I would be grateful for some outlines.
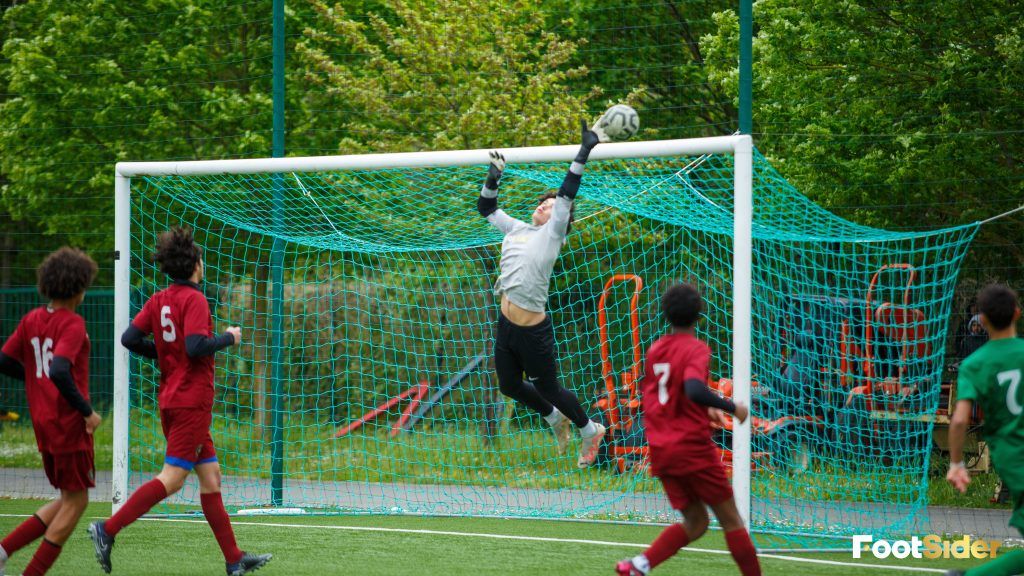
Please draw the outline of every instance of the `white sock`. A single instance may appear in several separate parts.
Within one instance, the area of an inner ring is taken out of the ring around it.
[[[650,571],[650,565],[648,560],[645,555],[641,554],[636,556],[631,560],[635,568],[646,574]]]
[[[552,426],[556,425],[564,416],[559,412],[557,408],[553,408],[552,412],[546,416],[543,417],[548,424]]]
[[[596,424],[590,419],[587,424],[582,428],[580,430],[581,436],[585,438],[589,438],[595,436],[598,431]]]

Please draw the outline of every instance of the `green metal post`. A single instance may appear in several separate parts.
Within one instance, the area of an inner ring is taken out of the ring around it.
[[[283,501],[284,468],[283,409],[283,371],[282,367],[283,337],[283,267],[284,245],[281,239],[275,236],[271,257],[271,271],[272,293],[270,326],[272,331],[270,357],[271,364],[272,406],[271,487],[271,500],[273,506],[280,506]],[[272,86],[273,114],[272,157],[283,157],[285,152],[285,80],[284,75],[285,53],[285,37],[284,0],[273,0],[273,82]],[[274,230],[281,230],[284,224],[282,191],[284,182],[279,176],[274,180],[273,213]]]
[[[740,0],[739,14],[740,22],[739,69],[739,132],[743,134],[752,134],[752,4],[753,0]]]

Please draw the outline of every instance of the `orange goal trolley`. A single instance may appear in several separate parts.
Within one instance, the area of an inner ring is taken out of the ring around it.
[[[637,467],[645,468],[648,449],[640,415],[640,399],[638,387],[642,374],[643,358],[640,339],[638,302],[643,286],[642,278],[633,274],[615,274],[606,281],[598,303],[598,317],[602,371],[603,390],[596,405],[600,410],[608,432],[606,442],[599,456],[599,461],[612,465],[620,473]],[[633,283],[633,288],[629,300],[629,314],[632,355],[632,364],[617,375],[611,361],[611,348],[609,336],[607,307],[612,288],[619,283]]]

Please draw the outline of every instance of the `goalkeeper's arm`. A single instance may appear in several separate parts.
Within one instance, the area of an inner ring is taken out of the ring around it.
[[[586,123],[581,120],[582,141],[579,150],[564,179],[558,191],[554,208],[552,212],[550,230],[559,236],[565,236],[571,217],[572,204],[578,192],[581,182],[582,175],[591,150],[601,141],[597,132],[587,128]]]
[[[493,150],[490,154],[490,163],[487,176],[477,201],[477,207],[480,214],[503,233],[507,234],[519,222],[498,209],[497,196],[498,190],[505,165],[505,157],[499,152]]]
[[[477,207],[480,214],[486,218],[498,211],[497,204],[497,194],[505,164],[505,160],[502,154],[496,151],[490,151],[490,162],[486,179],[477,202]]]

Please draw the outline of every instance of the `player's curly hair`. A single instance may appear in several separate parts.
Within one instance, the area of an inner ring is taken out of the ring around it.
[[[45,298],[53,300],[66,300],[75,297],[84,292],[91,285],[98,271],[97,265],[93,259],[84,252],[78,249],[69,247],[62,247],[46,257],[37,269],[37,284],[40,294]]]
[[[1010,287],[1000,284],[990,284],[981,290],[977,298],[978,311],[983,314],[994,329],[1001,330],[1010,326],[1014,320],[1015,313],[1019,306],[1017,295]]]
[[[551,190],[541,195],[538,200],[538,206],[547,200],[553,198],[557,198],[558,192],[557,190]],[[566,234],[568,234],[572,227],[572,224],[574,220],[574,214],[576,205],[573,203],[570,209],[570,213],[568,223],[566,229]]]
[[[673,327],[682,328],[688,328],[694,325],[703,311],[703,300],[701,294],[692,284],[680,283],[669,287],[664,293],[661,300],[663,316]]]
[[[183,228],[173,227],[159,235],[153,259],[157,264],[160,270],[174,280],[186,280],[191,277],[202,257],[202,249],[195,243],[191,228]]]

